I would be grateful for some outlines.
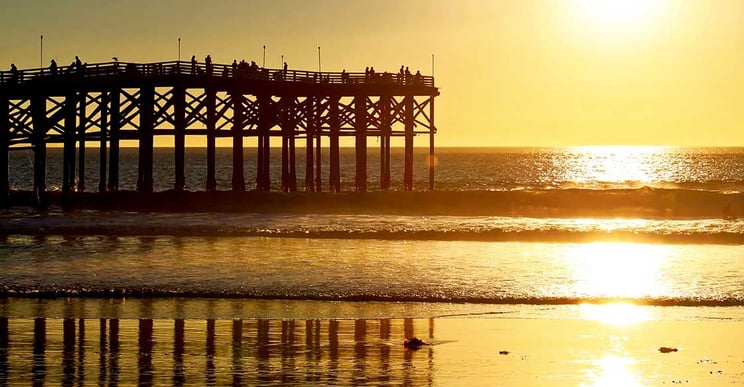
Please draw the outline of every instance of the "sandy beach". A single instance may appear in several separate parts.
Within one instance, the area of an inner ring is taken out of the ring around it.
[[[14,300],[2,304],[3,347],[0,371],[12,385],[38,381],[79,380],[118,383],[198,385],[312,384],[371,385],[375,384],[510,386],[652,386],[681,384],[703,386],[744,384],[744,346],[740,335],[744,328],[741,307],[725,308],[678,308],[599,305],[540,307],[321,302],[246,301],[234,300]],[[400,345],[406,336],[416,336],[432,344],[413,351]],[[719,317],[701,319],[702,314]]]

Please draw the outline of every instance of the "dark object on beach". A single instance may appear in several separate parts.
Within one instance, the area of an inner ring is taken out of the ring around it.
[[[677,352],[678,350],[677,348],[669,347],[660,347],[658,350],[659,352],[664,353]]]
[[[509,351],[503,350],[499,351],[499,354],[502,355],[508,355],[509,353]]]
[[[407,349],[418,350],[421,346],[426,345],[431,345],[416,337],[412,337],[414,338],[405,338],[403,342],[403,346]]]

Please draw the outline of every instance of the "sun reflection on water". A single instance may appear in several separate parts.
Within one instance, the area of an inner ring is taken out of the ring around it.
[[[631,367],[635,364],[635,360],[630,358],[612,355],[608,355],[597,360],[595,365],[599,368],[598,374],[592,376],[593,384],[580,384],[583,386],[601,386],[605,387],[618,386],[641,386],[643,385],[636,374],[633,371]]]
[[[618,302],[619,303],[599,304],[580,304],[579,309],[581,317],[585,319],[601,322],[608,325],[617,326],[625,326],[649,320],[651,316],[650,310],[646,307],[635,305],[630,303]]]
[[[594,298],[625,299],[641,299],[665,294],[665,281],[663,281],[663,266],[667,258],[667,250],[659,245],[628,243],[599,242],[595,243],[578,244],[568,250],[565,260],[568,267],[573,273],[573,280],[569,285],[572,289],[572,293],[585,297]]]

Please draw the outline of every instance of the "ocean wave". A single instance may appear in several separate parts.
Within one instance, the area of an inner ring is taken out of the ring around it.
[[[53,298],[76,297],[107,298],[206,298],[236,299],[291,300],[318,301],[376,302],[411,302],[508,305],[564,305],[622,303],[651,306],[744,306],[744,299],[736,297],[707,298],[701,297],[651,297],[629,298],[557,296],[533,297],[528,296],[522,297],[468,297],[438,293],[439,294],[365,294],[296,293],[275,293],[256,291],[200,289],[170,289],[118,287],[97,288],[93,287],[15,287],[3,286],[0,290],[0,297],[33,298]]]

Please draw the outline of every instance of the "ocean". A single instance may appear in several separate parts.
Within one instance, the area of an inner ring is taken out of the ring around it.
[[[102,338],[115,320],[118,334],[133,345],[156,324],[171,326],[175,320],[198,325],[202,341],[204,325],[236,330],[231,320],[258,335],[257,364],[270,368],[239,372],[252,384],[331,383],[375,384],[411,378],[411,385],[426,366],[424,357],[413,361],[402,354],[384,355],[384,348],[411,334],[434,336],[433,320],[455,316],[473,316],[562,319],[584,318],[586,305],[615,304],[637,306],[645,308],[645,319],[665,320],[744,321],[744,222],[744,148],[600,147],[569,148],[441,148],[436,151],[435,172],[436,189],[452,200],[477,192],[491,193],[515,206],[525,200],[531,210],[493,215],[424,214],[288,212],[252,213],[230,212],[148,212],[12,208],[0,210],[0,317],[0,339],[8,350],[31,356],[38,320],[48,321],[60,338],[101,320]],[[359,369],[353,363],[317,363],[325,376],[308,380],[307,368],[283,363],[299,357],[338,356],[338,335],[348,338],[346,353],[358,360],[368,327],[380,334],[374,348],[387,363],[408,361],[409,372],[381,374],[384,379],[358,379]],[[7,356],[0,356],[0,381],[14,374],[21,380],[80,378],[80,372],[17,370]],[[206,175],[206,153],[200,149],[186,149],[187,190],[202,191]],[[155,151],[154,179],[156,192],[173,188],[173,150],[160,148]],[[30,190],[32,154],[19,151],[11,153],[11,189]],[[137,150],[124,149],[121,158],[120,190],[135,190]],[[231,149],[219,148],[217,154],[218,190],[230,189]],[[289,340],[289,325],[302,324],[301,344],[309,351],[288,355],[272,345]],[[102,365],[104,381],[111,382],[112,373],[136,382],[153,370],[134,356],[135,374]],[[61,189],[61,149],[49,149],[47,189]],[[415,191],[428,190],[427,149],[415,149]],[[342,190],[354,190],[354,150],[341,149]],[[556,210],[555,199],[570,206],[593,200],[603,194],[596,216]],[[98,187],[97,149],[88,149],[86,185],[91,192]],[[403,190],[402,150],[395,148],[392,157],[392,191]],[[379,175],[376,148],[369,148],[369,188],[374,191]],[[255,149],[246,149],[246,183],[255,181]],[[272,185],[280,189],[279,149],[273,150]],[[199,384],[221,372],[200,364]],[[298,146],[298,187],[304,187],[304,159]],[[164,361],[170,371],[182,363],[170,348]],[[221,354],[234,367],[241,351]],[[323,327],[323,340],[314,338],[315,323]],[[180,334],[170,332],[165,340],[170,342]],[[324,157],[323,176],[327,178],[328,164]],[[130,331],[118,331],[119,321]],[[325,344],[316,352],[316,339]],[[221,371],[235,376],[235,369]]]

